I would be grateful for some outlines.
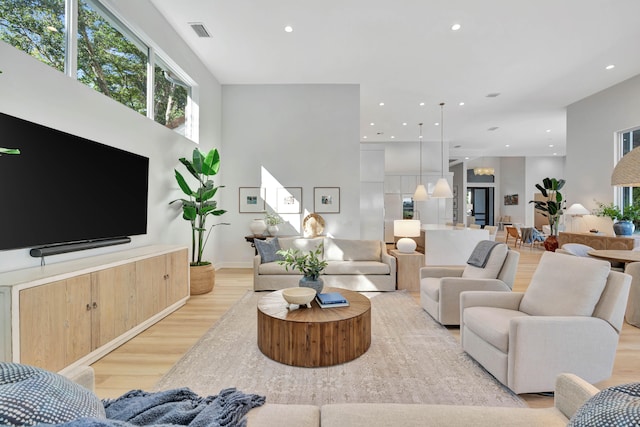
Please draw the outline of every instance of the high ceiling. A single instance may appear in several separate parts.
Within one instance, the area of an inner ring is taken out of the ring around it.
[[[566,106],[640,73],[640,0],[326,0],[313,2],[306,0],[151,0],[169,22],[222,84],[359,84],[361,93],[361,142],[418,141],[419,122],[423,122],[424,141],[440,141],[440,102],[444,102],[444,141],[450,143],[452,157],[564,155],[566,136]],[[188,23],[203,23],[211,38],[199,38]],[[451,29],[453,24],[462,25],[458,32]],[[285,32],[285,26],[292,26],[293,32]]]

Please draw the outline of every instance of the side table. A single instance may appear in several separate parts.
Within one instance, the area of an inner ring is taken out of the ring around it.
[[[419,271],[421,267],[425,266],[424,254],[418,252],[408,253],[403,253],[395,249],[393,249],[388,252],[396,258],[397,270],[397,289],[405,289],[411,291],[419,292],[420,288]]]

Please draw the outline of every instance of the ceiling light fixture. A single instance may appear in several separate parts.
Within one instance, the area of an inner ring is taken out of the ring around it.
[[[294,32],[293,31],[293,27],[289,25],[288,25],[284,27],[284,31],[288,33]]]
[[[383,106],[386,104],[384,102],[380,102],[379,105],[379,106]]]
[[[420,160],[420,173],[419,177],[418,184],[414,193],[413,198],[414,201],[427,201],[428,197],[427,191],[425,187],[422,183],[422,129],[423,123],[419,123],[419,142],[420,152],[419,156]]]
[[[484,165],[483,167],[484,161],[484,155],[481,159],[481,166],[473,168],[474,175],[494,175],[495,173],[495,168]]]
[[[461,29],[461,25],[457,23],[451,26],[451,30],[454,31],[459,31],[457,30]]]
[[[614,66],[616,65],[611,64],[605,67],[606,70],[610,70],[616,67]]]
[[[431,196],[433,198],[453,198],[453,194],[450,186],[447,180],[444,176],[444,115],[443,108],[445,104],[444,102],[440,102],[441,112],[441,121],[440,119],[441,127],[441,176],[436,183],[434,190]]]
[[[402,124],[403,126],[407,126],[407,122],[403,122]]]
[[[420,102],[419,105],[419,106],[423,106],[426,104],[424,102]]]
[[[459,102],[458,106],[459,104],[459,106],[463,106],[466,104],[463,102]]]

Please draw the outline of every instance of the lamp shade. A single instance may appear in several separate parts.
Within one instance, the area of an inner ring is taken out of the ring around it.
[[[420,236],[420,220],[394,220],[394,236],[405,237],[416,237]]]
[[[590,211],[588,210],[582,205],[578,203],[574,203],[576,204],[573,204],[567,209],[563,212],[567,215],[575,216],[588,215],[590,214]]]
[[[611,176],[611,185],[615,186],[638,187],[640,186],[640,147],[634,149],[622,157],[615,167]]]
[[[453,198],[453,194],[448,182],[445,178],[441,178],[437,181],[431,196],[433,198]]]
[[[427,190],[423,184],[419,184],[416,189],[413,196],[413,200],[416,201],[426,201],[428,198]]]

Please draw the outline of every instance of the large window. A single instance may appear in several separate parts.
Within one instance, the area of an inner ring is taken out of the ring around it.
[[[1,0],[0,5],[0,39],[53,67],[77,79],[88,86],[169,128],[193,139],[189,122],[193,119],[186,113],[195,110],[190,108],[192,86],[183,72],[175,67],[168,65],[170,61],[148,43],[136,36],[133,30],[125,25],[98,0]],[[71,41],[67,39],[68,32],[76,32],[76,39]],[[67,11],[77,10],[77,16],[66,16]],[[154,70],[153,76],[148,76],[148,70]],[[68,25],[75,30],[67,29]]]
[[[619,135],[619,148],[620,158],[635,148],[640,146],[640,128],[636,128],[628,131],[620,132]],[[624,207],[631,205],[633,203],[640,203],[640,187],[621,187],[619,196],[621,201],[620,205]]]

